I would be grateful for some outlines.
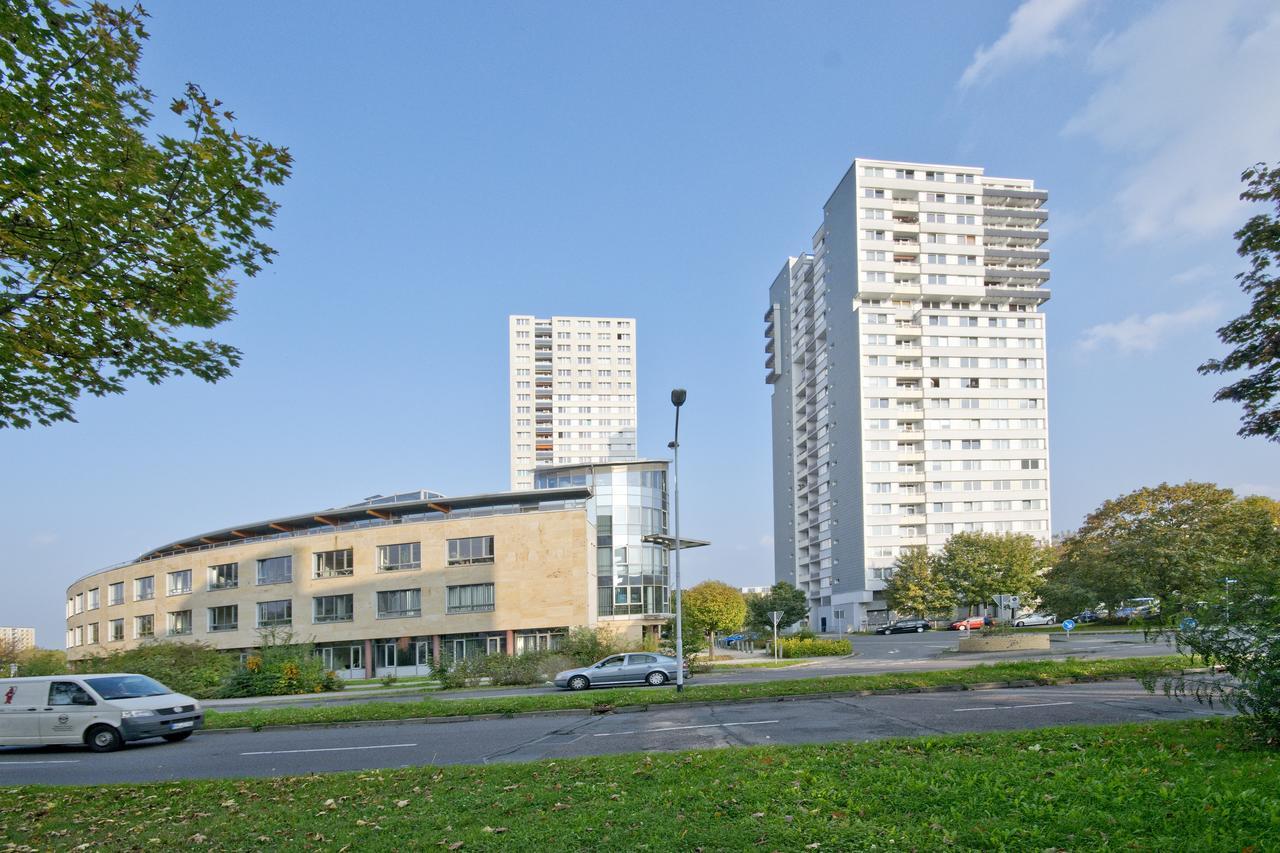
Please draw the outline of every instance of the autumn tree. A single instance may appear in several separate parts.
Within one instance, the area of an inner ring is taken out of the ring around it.
[[[73,420],[77,397],[122,393],[128,380],[140,378],[154,384],[176,375],[191,374],[211,383],[226,377],[240,361],[240,351],[228,344],[192,338],[191,330],[210,329],[231,317],[238,278],[254,276],[276,253],[259,236],[273,225],[277,207],[267,191],[290,176],[289,151],[235,130],[235,115],[193,83],[169,103],[180,135],[152,131],[154,94],[138,82],[146,13],[140,6],[116,9],[96,2],[86,8],[45,0],[11,0],[0,7],[0,295],[0,428]]]
[[[774,611],[783,613],[778,622],[779,629],[789,626],[806,619],[809,611],[808,597],[804,592],[785,581],[778,581],[764,594],[750,595],[746,597],[747,611],[747,623],[750,627],[772,633],[774,623],[770,614]]]
[[[716,633],[726,633],[738,630],[742,627],[747,614],[746,602],[741,592],[736,588],[720,581],[708,580],[700,583],[683,593],[682,607],[684,616],[684,633],[688,634],[692,630],[701,634],[709,634],[710,657],[714,658],[714,643]]]
[[[1050,552],[1029,535],[966,532],[953,535],[947,540],[937,562],[937,573],[942,582],[953,592],[958,603],[970,609],[992,602],[997,595],[1014,595],[1029,598],[1034,596],[1041,584],[1041,574],[1047,564]]]
[[[1280,441],[1280,273],[1280,171],[1280,166],[1270,168],[1264,163],[1259,163],[1242,173],[1246,188],[1241,195],[1242,200],[1271,204],[1273,208],[1253,215],[1234,236],[1239,241],[1237,253],[1249,261],[1249,270],[1236,275],[1244,292],[1253,299],[1250,309],[1218,330],[1218,338],[1233,349],[1223,359],[1212,359],[1199,366],[1202,374],[1236,374],[1244,370],[1249,372],[1216,392],[1215,401],[1229,400],[1243,404],[1244,413],[1238,434],[1242,436],[1261,436],[1272,441]]]
[[[885,585],[884,592],[886,603],[889,609],[899,614],[924,618],[937,616],[954,610],[957,602],[955,593],[943,578],[939,569],[940,560],[922,547],[904,548],[897,559],[891,576]]]
[[[1238,499],[1232,491],[1207,483],[1189,482],[1177,485],[1162,484],[1141,489],[1105,502],[1087,517],[1082,527],[1063,542],[1059,562],[1047,573],[1044,597],[1061,613],[1104,603],[1113,610],[1125,599],[1150,595],[1177,609],[1178,602],[1210,599],[1221,588],[1224,578],[1247,570],[1274,571],[1280,557],[1276,534],[1280,505],[1266,497],[1254,496]]]

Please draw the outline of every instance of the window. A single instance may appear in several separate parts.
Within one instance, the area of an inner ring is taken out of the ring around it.
[[[494,583],[447,587],[447,599],[446,612],[450,614],[493,611],[495,606],[494,589]]]
[[[150,638],[154,636],[154,615],[149,614],[134,617],[134,639],[140,639]]]
[[[284,556],[257,560],[257,585],[263,585],[292,582],[292,556]]]
[[[124,618],[109,620],[108,641],[120,641],[124,640]]]
[[[192,589],[191,583],[192,579],[191,574],[191,570],[181,570],[168,573],[167,595],[171,596],[191,593]]]
[[[88,591],[87,598],[87,609],[92,610],[99,609],[100,605],[100,588],[93,588]]]
[[[209,632],[236,630],[238,626],[238,605],[228,605],[208,608],[208,628]]]
[[[172,636],[189,635],[192,631],[192,610],[181,610],[183,611],[168,612],[167,625],[168,634]]]
[[[117,582],[108,585],[108,605],[120,605],[124,603],[124,582]]]
[[[257,606],[257,621],[258,627],[288,626],[292,624],[292,599],[259,602]]]
[[[313,577],[320,578],[347,577],[353,575],[353,549],[350,548],[314,553],[314,570]]]
[[[52,682],[50,686],[48,700],[49,706],[90,705],[96,705],[95,700],[80,686],[72,682]]]
[[[209,566],[208,588],[211,590],[230,589],[238,587],[238,563],[229,563]]]
[[[448,565],[462,565],[494,562],[494,536],[480,536],[448,540]]]
[[[395,571],[417,569],[421,568],[421,542],[406,543],[378,546],[378,571]]]
[[[89,623],[86,627],[86,643],[91,645],[99,643],[99,623],[93,622],[95,623]]]
[[[82,613],[84,609],[84,593],[77,593],[74,597],[74,608],[73,612],[76,614]]]
[[[420,598],[421,599],[420,589],[409,589],[405,590],[383,591],[377,592],[377,618],[398,618],[419,616],[421,612]]]
[[[344,622],[349,622],[353,620],[353,594],[314,597],[313,603],[313,621],[317,623]]]

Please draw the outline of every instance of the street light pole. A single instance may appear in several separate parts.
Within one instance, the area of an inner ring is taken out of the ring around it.
[[[675,639],[677,664],[676,673],[676,692],[682,692],[684,685],[684,669],[682,619],[682,593],[680,567],[680,557],[681,547],[679,519],[678,462],[678,434],[680,409],[688,396],[685,389],[674,389],[671,393],[671,400],[675,410],[675,430],[673,440],[668,445],[673,451],[673,473],[672,484],[673,498],[674,568],[676,635]]]

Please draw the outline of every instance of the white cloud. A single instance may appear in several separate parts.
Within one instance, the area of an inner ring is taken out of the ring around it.
[[[772,548],[774,543],[774,537],[771,535],[765,535],[760,538],[759,543],[762,548]]]
[[[1084,351],[1092,351],[1104,345],[1112,345],[1122,353],[1151,352],[1158,348],[1167,337],[1185,329],[1207,323],[1219,312],[1219,306],[1212,302],[1204,302],[1179,312],[1173,313],[1160,312],[1145,316],[1133,315],[1117,322],[1094,325],[1086,330],[1077,347]]]
[[[980,47],[976,52],[973,59],[960,78],[959,87],[966,88],[985,76],[989,77],[1016,63],[1037,60],[1064,50],[1065,44],[1057,33],[1068,19],[1084,6],[1087,0],[1026,0],[1010,16],[1008,29],[993,45]]]
[[[1213,277],[1218,274],[1216,270],[1213,266],[1206,264],[1200,264],[1173,275],[1170,280],[1173,284],[1187,284],[1199,282]]]
[[[1114,199],[1129,240],[1213,235],[1238,225],[1242,217],[1239,176],[1243,169],[1280,152],[1280,7],[1271,0],[1173,0],[1130,22],[1126,29],[1101,41],[1093,50],[1088,65],[1101,81],[1085,107],[1066,124],[1067,133],[1087,136],[1123,154],[1130,162]]]

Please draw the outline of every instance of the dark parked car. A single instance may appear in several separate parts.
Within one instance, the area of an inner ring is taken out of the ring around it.
[[[919,619],[902,619],[891,622],[886,625],[876,629],[875,633],[885,635],[897,633],[917,632],[922,632],[933,628],[927,620]]]

